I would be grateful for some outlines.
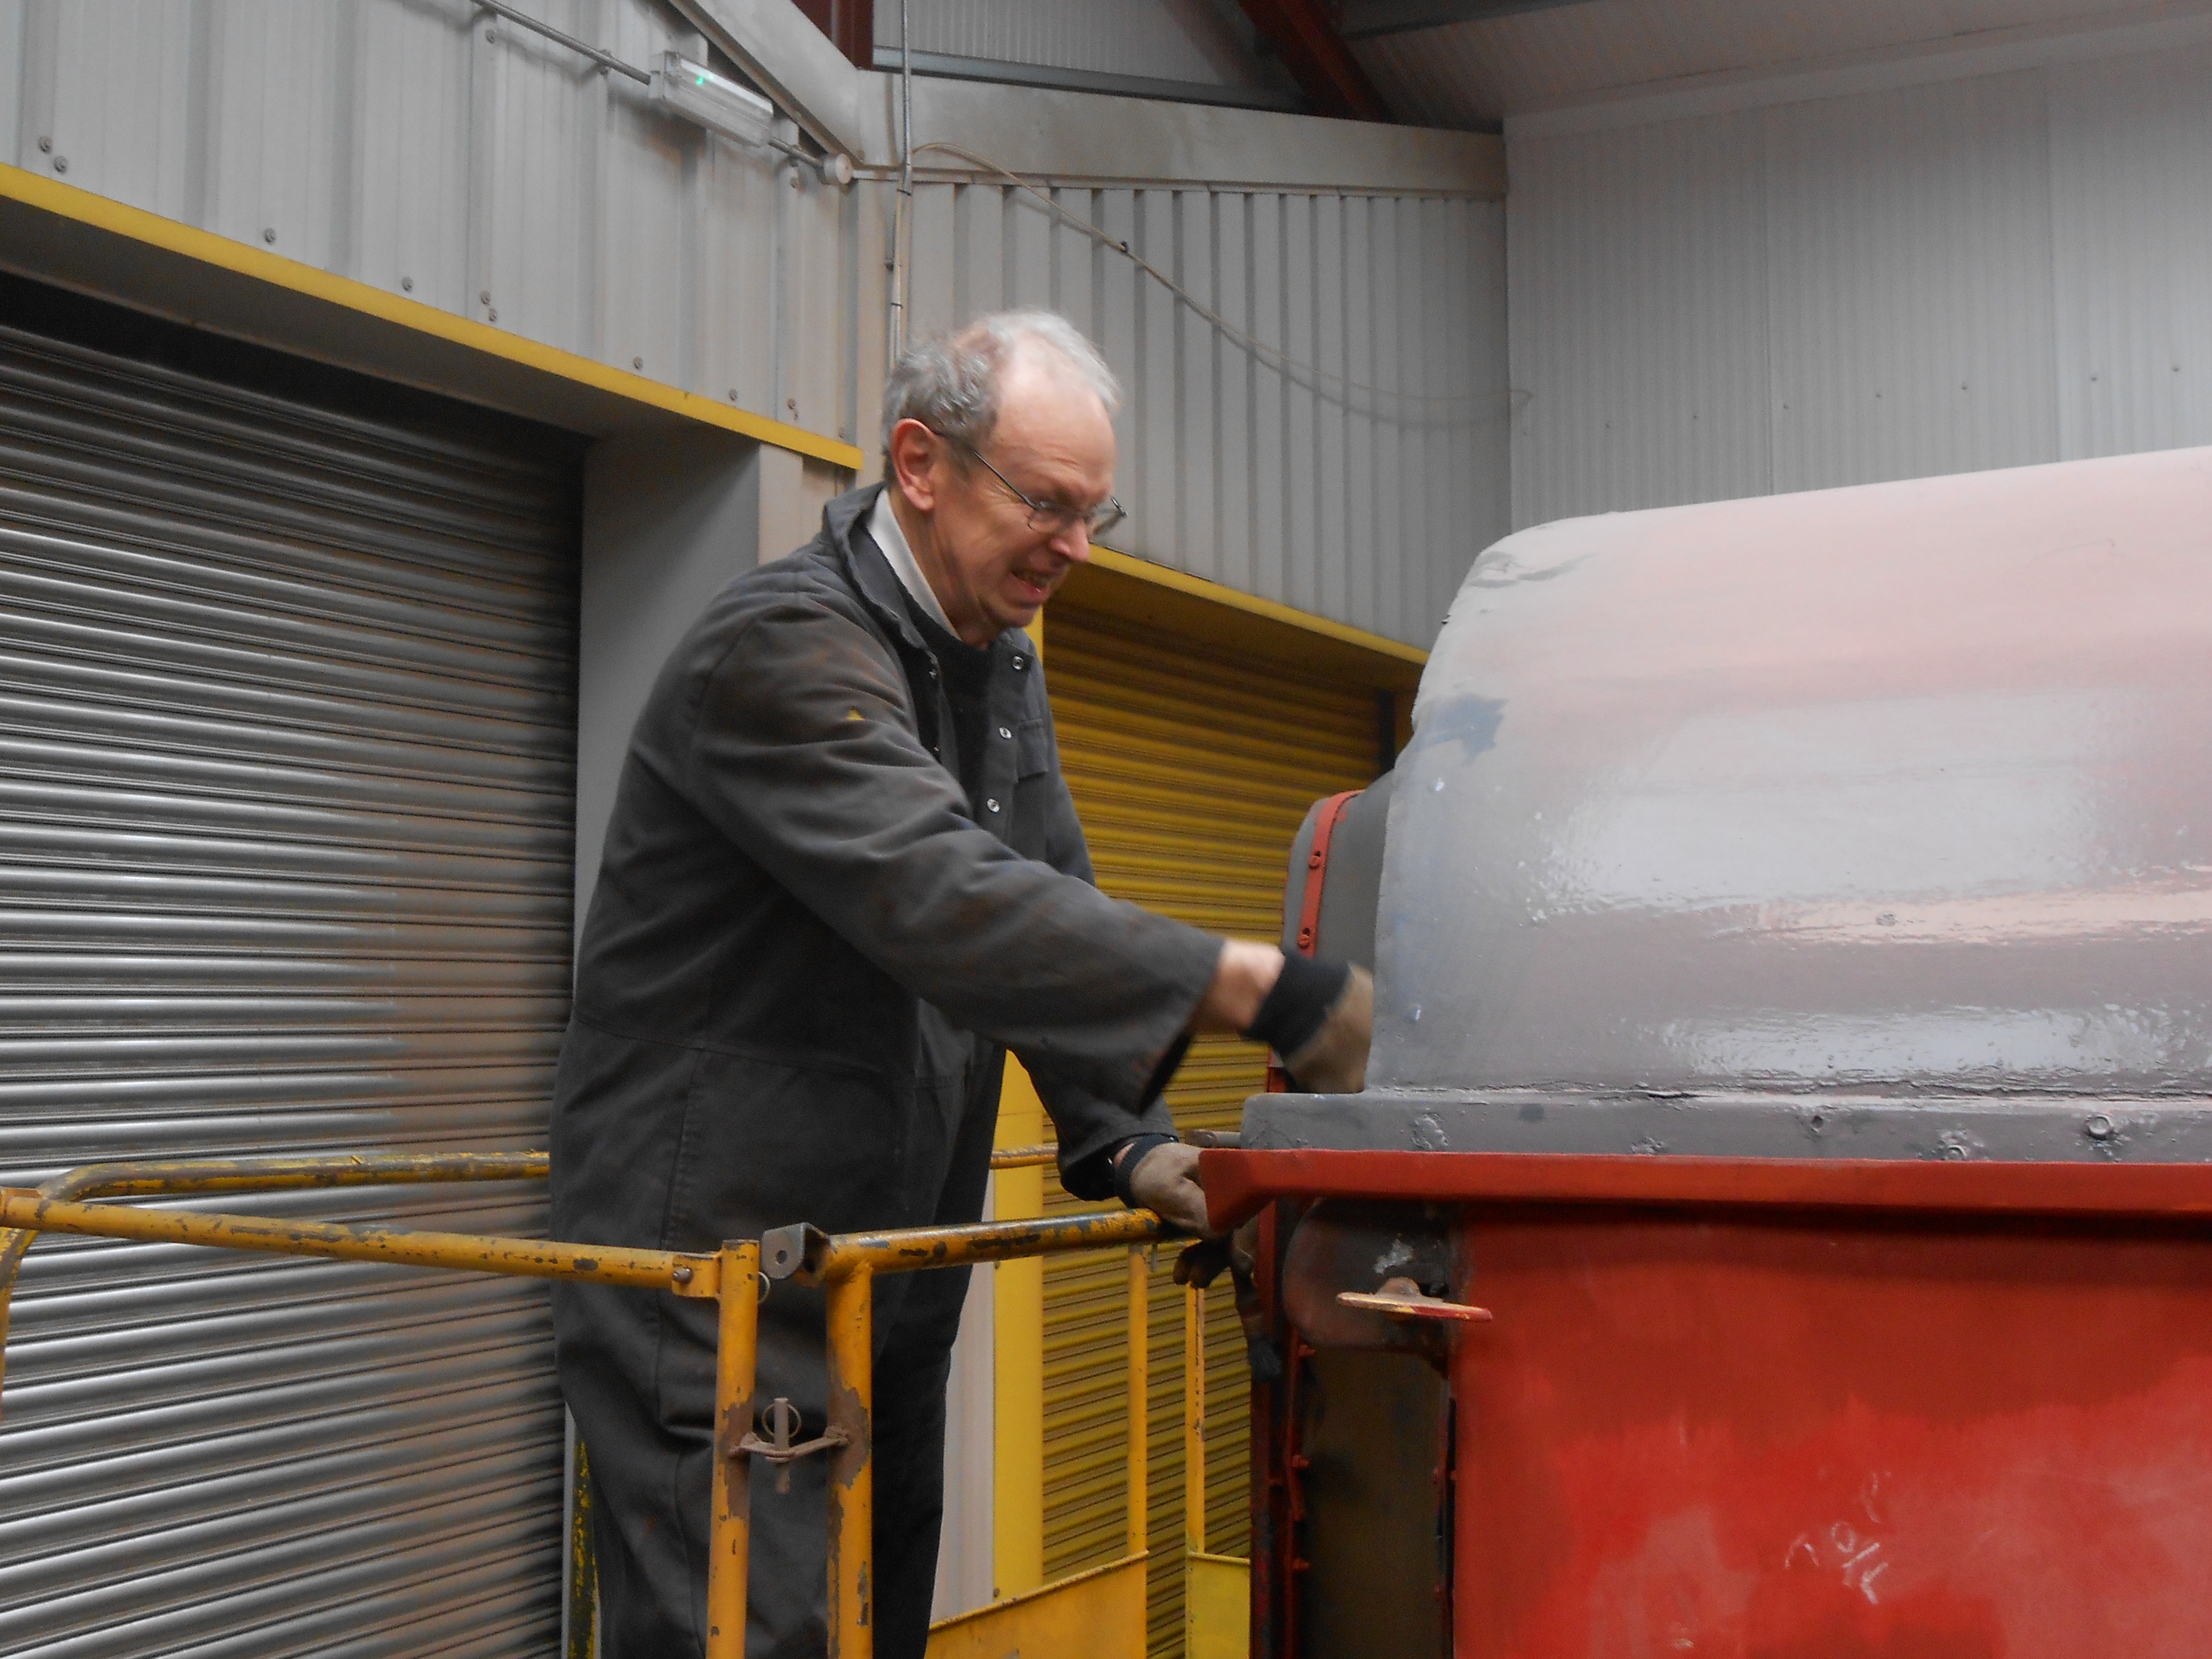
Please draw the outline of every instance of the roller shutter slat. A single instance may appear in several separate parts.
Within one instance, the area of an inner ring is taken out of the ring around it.
[[[422,402],[419,418],[348,411],[349,384],[276,397],[0,328],[0,1180],[30,1183],[71,1165],[123,1157],[539,1146],[570,977],[578,458],[571,441]],[[30,1253],[15,1306],[0,1437],[0,1655],[85,1659],[540,1656],[556,1643],[562,1550],[560,1417],[542,1284],[163,1246],[47,1239]],[[545,1227],[539,1184],[198,1197],[192,1208],[535,1236]]]
[[[1103,889],[1214,932],[1276,938],[1288,848],[1312,800],[1373,778],[1376,713],[1370,690],[1308,678],[1062,603],[1047,622],[1046,664],[1061,757]],[[1046,1270],[1046,1570],[1048,1579],[1117,1558],[1125,1541],[1126,1265],[1118,1252],[1048,1261]],[[1163,1656],[1182,1652],[1182,1298],[1170,1279],[1173,1252],[1162,1251],[1154,1265],[1152,1312],[1150,1652]],[[1208,1546],[1231,1555],[1245,1551],[1248,1428],[1244,1347],[1227,1295],[1208,1298]],[[1180,1127],[1235,1128],[1245,1098],[1264,1087],[1264,1057],[1248,1045],[1213,1037],[1196,1042],[1168,1097]],[[1048,1209],[1090,1208],[1055,1193]]]

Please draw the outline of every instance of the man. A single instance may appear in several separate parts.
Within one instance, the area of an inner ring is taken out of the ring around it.
[[[1063,319],[1036,312],[990,317],[905,356],[885,389],[886,487],[835,500],[814,542],[726,587],[675,650],[635,728],[583,940],[551,1130],[556,1237],[692,1251],[803,1219],[836,1231],[974,1221],[981,1212],[1005,1051],[1019,1054],[1056,1123],[1062,1181],[1077,1195],[1148,1205],[1188,1231],[1207,1226],[1194,1150],[1178,1144],[1158,1094],[1192,1034],[1229,1030],[1271,1042],[1316,1087],[1359,1087],[1371,1000],[1364,976],[1204,933],[1099,895],[1064,781],[1036,649],[1022,632],[1112,518],[1116,385],[1094,350]],[[591,1457],[607,1659],[666,1659],[702,1651],[714,1330],[710,1304],[565,1284],[553,1291],[561,1383]],[[945,1387],[966,1273],[889,1277],[875,1287],[875,1645],[885,1659],[920,1659],[926,1640],[941,1509]],[[787,1493],[755,1468],[748,1654],[780,1659],[823,1651],[823,1460],[793,1465]],[[824,1421],[819,1296],[781,1285],[760,1310],[759,1396],[790,1398],[812,1437]]]

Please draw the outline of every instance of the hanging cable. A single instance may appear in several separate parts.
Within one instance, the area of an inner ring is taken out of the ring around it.
[[[1003,165],[949,141],[931,141],[913,146],[902,155],[902,192],[911,195],[911,156],[931,151],[953,155],[1034,198],[1059,220],[1128,260],[1229,338],[1295,381],[1302,375],[1340,387],[1345,392],[1413,404],[1448,405],[1480,403],[1495,393],[1425,394],[1384,387],[1357,380],[1302,360],[1255,337],[1221,315],[1118,238],[1066,210],[1047,193]],[[862,176],[878,176],[862,169]]]

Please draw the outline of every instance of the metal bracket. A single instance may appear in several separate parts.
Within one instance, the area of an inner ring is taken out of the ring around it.
[[[766,1442],[750,1431],[740,1438],[730,1455],[757,1455],[778,1467],[777,1492],[787,1494],[790,1489],[789,1465],[799,1459],[850,1445],[853,1438],[846,1430],[832,1427],[816,1438],[793,1444],[791,1437],[796,1432],[803,1419],[787,1397],[776,1397],[763,1415],[773,1437]]]
[[[1395,1320],[1421,1319],[1465,1322],[1491,1322],[1494,1315],[1486,1308],[1449,1301],[1428,1296],[1413,1279],[1397,1276],[1386,1280],[1376,1292],[1341,1291],[1335,1299],[1342,1306],[1378,1312]]]

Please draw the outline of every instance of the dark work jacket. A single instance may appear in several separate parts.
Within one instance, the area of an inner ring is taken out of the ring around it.
[[[866,527],[877,489],[832,501],[814,542],[726,586],[673,651],[634,730],[582,941],[551,1128],[553,1236],[567,1240],[697,1251],[800,1220],[838,1232],[970,1220],[981,1212],[1005,1048],[1020,1054],[1055,1123],[1063,1176],[1090,1158],[1078,1196],[1106,1195],[1095,1153],[1133,1133],[1173,1127],[1163,1106],[1138,1110],[1146,1084],[1212,978],[1218,940],[1099,893],[1060,764],[1042,672],[1028,636],[1009,629],[980,652],[921,620]],[[690,1648],[702,1590],[714,1310],[666,1295],[561,1284],[553,1293],[560,1375],[604,1493],[602,1556],[618,1656]],[[926,1627],[944,1376],[965,1273],[885,1279],[876,1288],[878,1397],[915,1401],[913,1530],[927,1530],[903,1600]],[[810,1468],[787,1498],[756,1484],[753,1652],[810,1652],[819,1615],[820,1513]],[[821,1422],[819,1293],[782,1284],[761,1308],[760,1388]],[[896,1425],[878,1423],[878,1452],[894,1455]]]
[[[1099,893],[1059,761],[1042,672],[1027,635],[1010,629],[991,643],[978,801],[967,799],[950,763],[953,718],[943,673],[888,562],[865,532],[874,487],[834,500],[815,542],[725,588],[672,653],[635,727],[580,948],[569,1042],[629,1050],[602,1098],[580,1100],[565,1056],[556,1107],[556,1201],[566,1237],[688,1249],[801,1218],[834,1228],[914,1225],[933,1218],[945,1150],[981,1054],[963,1033],[1012,1049],[1031,1071],[1057,1128],[1063,1171],[1123,1136],[1170,1126],[1163,1110],[1138,1115],[1143,1087],[1211,979],[1218,940]],[[578,1114],[595,1121],[582,1143],[561,1144]]]

